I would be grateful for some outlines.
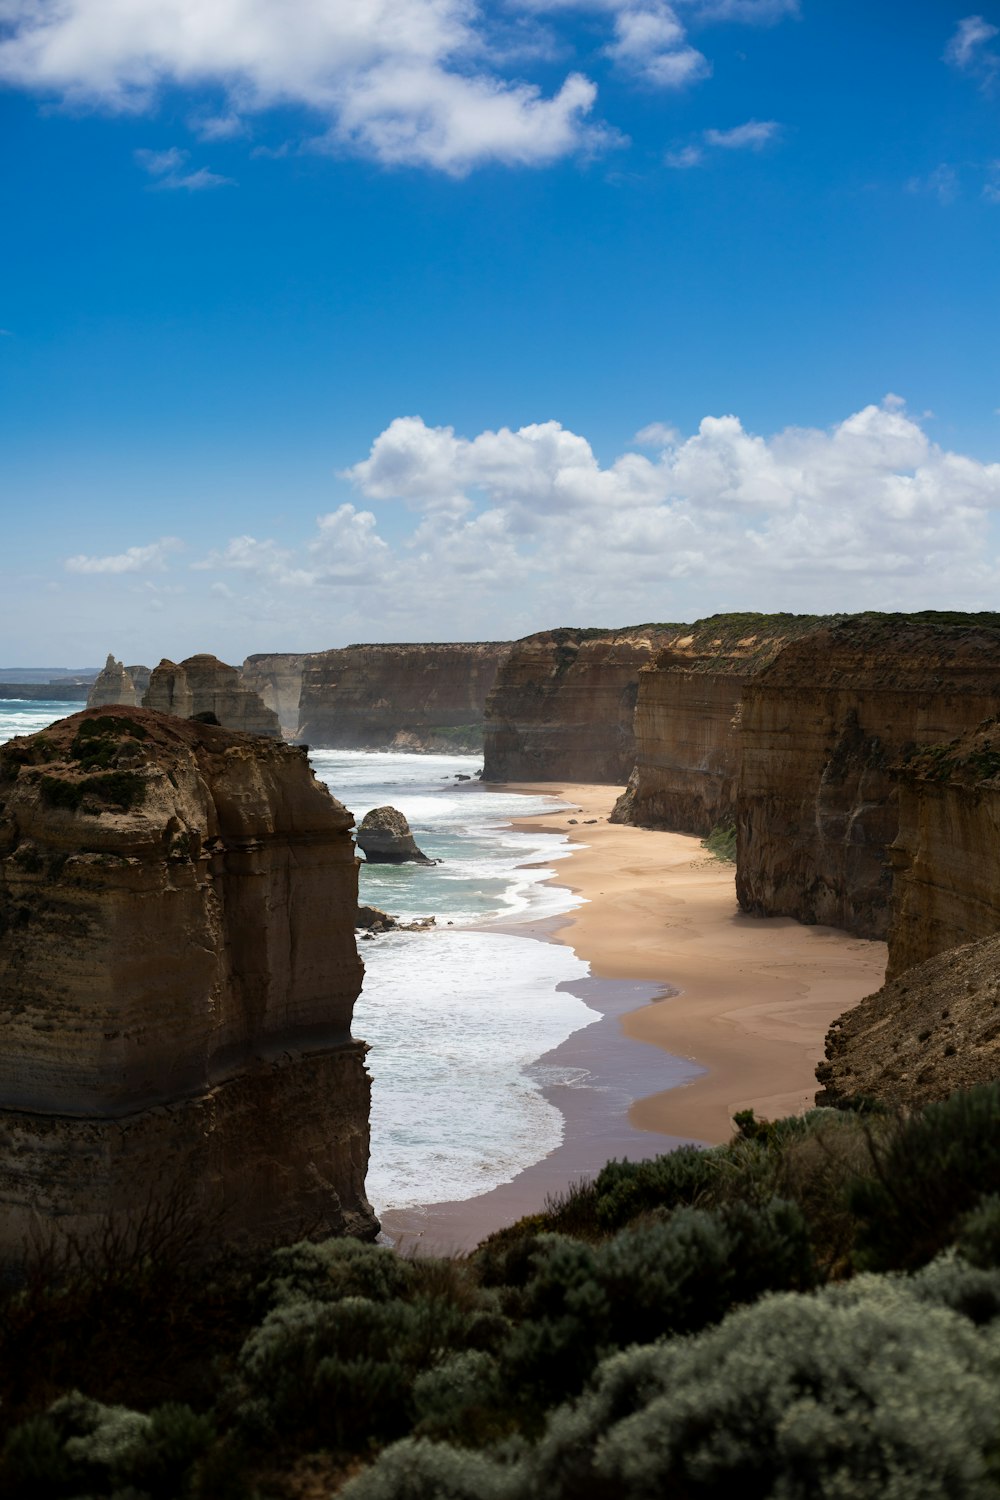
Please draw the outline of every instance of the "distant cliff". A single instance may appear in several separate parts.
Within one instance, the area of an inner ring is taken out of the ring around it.
[[[213,714],[222,727],[270,737],[280,737],[281,731],[277,714],[264,706],[258,694],[242,683],[238,669],[222,662],[212,655],[197,654],[177,664],[164,658],[153,671],[143,701],[144,707],[185,719],[204,714]]]
[[[639,672],[634,724],[635,760],[627,790],[618,801],[610,819],[614,822],[706,835],[717,825],[734,817],[740,766],[740,703],[746,681],[766,666],[786,643],[824,624],[822,616],[722,614],[698,621]]]
[[[350,1038],[351,1019],[362,976],[353,934],[358,881],[349,814],[313,776],[304,753],[278,742],[134,708],[83,712],[0,749],[0,1247],[9,1251],[40,1224],[87,1234],[109,1213],[128,1219],[180,1195],[209,1236],[268,1243],[309,1231],[372,1234],[377,1226],[365,1196],[369,1087],[363,1044]]]
[[[944,742],[994,712],[1000,691],[1000,617],[927,612],[912,616],[860,615],[849,617],[785,646],[770,665],[746,683],[741,712],[742,765],[737,802],[737,894],[745,910],[835,925],[866,937],[886,936],[892,879],[887,852],[897,833],[899,815],[894,765],[910,747]]]
[[[569,781],[626,784],[637,757],[633,720],[640,672],[660,649],[684,633],[688,626],[646,625],[613,630],[558,629],[535,634],[515,643],[500,671],[486,706],[484,779],[488,781]]]
[[[314,748],[334,748],[478,751],[482,746],[484,707],[498,669],[510,650],[509,642],[356,645],[314,654],[304,661],[299,716],[299,738]]]
[[[259,695],[264,705],[278,716],[283,734],[290,739],[298,736],[303,668],[309,656],[300,653],[253,654],[244,661],[241,671],[241,677],[244,685]]]

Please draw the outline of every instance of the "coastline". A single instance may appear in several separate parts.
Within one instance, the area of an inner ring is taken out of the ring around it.
[[[814,1072],[830,1022],[883,982],[886,946],[825,927],[805,927],[791,919],[749,917],[736,906],[733,866],[714,859],[695,837],[607,823],[619,787],[510,784],[509,791],[562,798],[566,809],[512,820],[514,828],[553,831],[567,836],[574,848],[547,883],[572,889],[584,902],[552,922],[493,925],[489,929],[567,945],[591,967],[585,999],[603,1018],[575,1033],[535,1067],[585,1070],[593,1080],[588,1088],[554,1084],[543,1089],[566,1117],[563,1144],[510,1182],[474,1199],[384,1212],[383,1233],[402,1253],[465,1253],[496,1229],[544,1206],[545,1198],[594,1173],[611,1156],[652,1157],[684,1141],[714,1144],[730,1138],[732,1114],[744,1107],[771,1118],[810,1108],[816,1088]]]

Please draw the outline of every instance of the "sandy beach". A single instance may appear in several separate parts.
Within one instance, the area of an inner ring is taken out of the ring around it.
[[[585,903],[544,930],[524,933],[568,945],[588,964],[594,981],[609,981],[605,1004],[587,996],[604,1014],[603,1021],[570,1038],[563,1048],[610,1080],[605,1098],[622,1102],[599,1122],[574,1117],[573,1100],[557,1100],[567,1117],[564,1146],[514,1181],[477,1199],[384,1214],[384,1232],[400,1249],[467,1250],[493,1229],[543,1205],[545,1196],[596,1170],[610,1156],[646,1157],[688,1139],[713,1144],[730,1138],[732,1114],[746,1107],[770,1118],[810,1108],[816,1088],[814,1072],[830,1022],[883,982],[886,945],[782,918],[754,918],[740,912],[735,898],[734,865],[718,861],[693,837],[607,823],[618,788],[574,785],[516,786],[511,791],[539,791],[565,799],[566,809],[529,823],[566,834],[579,847],[556,867],[553,882],[579,892]],[[641,1004],[621,1004],[630,983]]]

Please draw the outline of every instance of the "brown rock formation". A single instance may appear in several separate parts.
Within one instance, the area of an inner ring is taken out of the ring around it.
[[[134,706],[137,701],[136,686],[131,676],[122,663],[109,654],[104,667],[93,684],[87,696],[87,708],[122,704]]]
[[[140,664],[125,665],[124,670],[131,679],[135,689],[137,704],[141,704],[142,697],[148,689],[151,676],[151,670],[148,666]]]
[[[920,1105],[946,1098],[953,1090],[1000,1079],[1000,934],[948,950],[907,971],[843,1015],[832,1026],[826,1038],[826,1060],[816,1068],[821,1087],[815,1102],[834,1105],[861,1095],[896,1105]]]
[[[896,839],[888,851],[894,875],[887,975],[893,977],[940,952],[1000,932],[1000,720],[990,719],[957,741],[912,754],[900,768],[898,795],[899,824]]]
[[[380,806],[369,811],[357,827],[357,844],[364,854],[368,862],[397,864],[411,862],[430,864],[435,862],[427,857],[417,846],[406,818],[399,810],[389,806]]]
[[[164,658],[152,672],[148,688],[143,698],[143,706],[159,712],[182,718],[212,713],[223,728],[277,738],[281,732],[277,714],[265,707],[258,694],[241,683],[239,670],[208,654],[199,654],[188,658],[178,665]]]
[[[495,687],[487,700],[483,779],[487,781],[571,781],[626,784],[635,761],[633,721],[640,669],[651,662],[656,652],[683,633],[685,626],[637,626],[615,631],[563,629],[539,633],[517,642],[499,671]]]
[[[896,837],[898,815],[893,765],[910,746],[945,742],[994,711],[1000,690],[1000,616],[963,616],[928,612],[914,616],[857,615],[787,645],[769,666],[746,683],[741,714],[742,766],[737,802],[737,895],[745,910],[838,926],[863,936],[882,938],[887,932],[891,877],[886,850]]]
[[[769,663],[785,643],[823,624],[822,617],[813,616],[716,615],[696,623],[639,672],[634,724],[636,757],[628,787],[616,804],[610,821],[705,835],[718,824],[734,819],[740,764],[740,704],[745,681]]]
[[[509,643],[472,643],[360,645],[313,654],[303,667],[299,738],[317,748],[395,749],[423,751],[475,751],[481,748],[484,707],[498,668],[510,650]]]
[[[309,659],[305,654],[275,653],[251,655],[244,661],[240,675],[245,686],[258,694],[266,707],[278,715],[282,732],[288,738],[298,738],[299,712],[304,663]]]
[[[304,1232],[373,1232],[376,1225],[363,1190],[367,1164],[369,1083],[362,1044],[349,1033],[362,973],[353,934],[358,887],[350,815],[313,776],[303,752],[280,743],[124,706],[113,713],[86,710],[0,751],[0,1248],[9,1252],[35,1226],[59,1226],[85,1234],[108,1214],[133,1215],[179,1191],[203,1221],[208,1235],[268,1243]]]

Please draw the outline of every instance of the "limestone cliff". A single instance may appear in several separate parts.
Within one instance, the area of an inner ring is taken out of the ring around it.
[[[86,711],[0,749],[0,1248],[10,1250],[34,1226],[59,1225],[84,1234],[107,1213],[134,1214],[178,1191],[203,1220],[209,1234],[264,1243],[306,1232],[374,1232],[375,1222],[363,1190],[368,1151],[369,1080],[364,1064],[365,1044],[351,1038],[352,1011],[363,977],[353,935],[358,883],[349,814],[316,779],[300,749],[133,707]]]
[[[942,951],[1000,932],[1000,722],[995,717],[956,741],[915,752],[899,767],[898,832],[889,852],[893,873],[893,890],[889,938],[889,976],[894,976]]]
[[[208,654],[197,654],[178,664],[165,659],[153,670],[142,706],[184,719],[204,714],[213,714],[222,727],[270,737],[280,737],[281,730],[277,714],[265,706],[257,693],[242,683],[239,670]]]
[[[486,706],[484,781],[569,781],[626,784],[634,764],[636,751],[633,721],[640,671],[666,645],[683,633],[686,627],[649,625],[613,631],[572,629],[546,631],[517,641],[500,670]]]
[[[121,704],[136,706],[137,699],[135,682],[122,663],[109,654],[104,667],[91,687],[86,699],[88,708]]]
[[[484,706],[500,665],[510,650],[509,643],[472,643],[356,645],[315,654],[306,659],[303,670],[299,738],[316,748],[334,748],[475,751],[481,749]]]
[[[911,746],[944,742],[994,712],[1000,691],[1000,615],[966,616],[927,612],[914,616],[857,615],[822,628],[784,647],[771,664],[746,683],[741,710],[742,763],[737,800],[737,894],[745,910],[835,925],[866,937],[886,936],[892,878],[886,851],[897,834],[898,816],[894,764]]]
[[[636,760],[627,787],[610,817],[613,822],[707,835],[717,824],[734,819],[740,764],[740,704],[745,681],[764,668],[787,642],[814,629],[824,621],[817,616],[729,614],[698,621],[640,670],[634,722]]]
[[[300,701],[304,663],[309,659],[306,655],[289,653],[254,654],[244,661],[241,671],[241,678],[245,686],[258,694],[266,707],[278,715],[282,732],[288,738],[296,738],[298,733]]]
[[[816,1068],[821,1088],[816,1104],[836,1104],[861,1095],[893,1105],[915,1106],[946,1098],[953,1090],[1000,1079],[1000,933],[988,938],[950,949],[908,970],[842,1016],[832,1025],[826,1039],[826,1060]]]

